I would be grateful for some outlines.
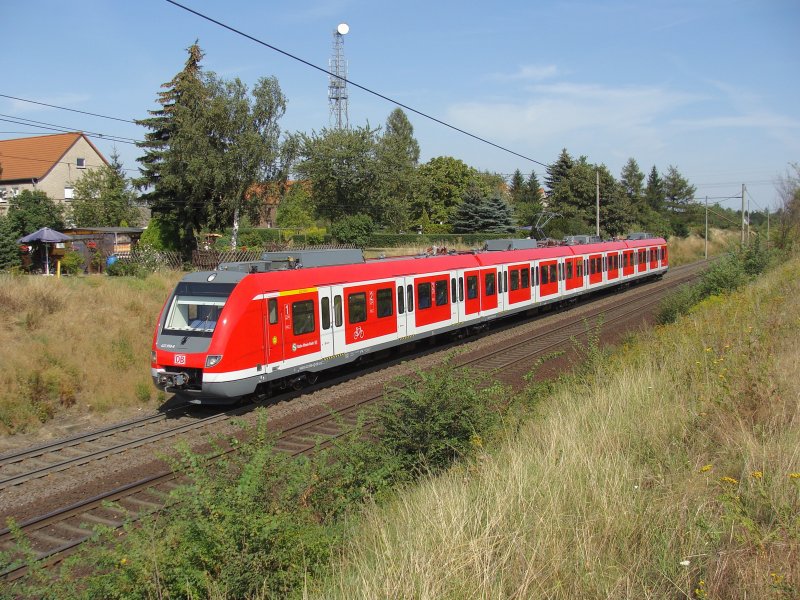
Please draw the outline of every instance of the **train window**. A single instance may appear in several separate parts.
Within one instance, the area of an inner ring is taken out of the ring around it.
[[[392,288],[382,288],[377,291],[377,315],[379,318],[391,316],[393,315]]]
[[[448,303],[447,282],[446,280],[435,281],[435,287],[436,305],[440,306],[444,305]]]
[[[549,283],[549,271],[547,267],[548,266],[540,266],[541,276],[541,284],[544,285]]]
[[[566,279],[569,279],[568,280],[573,278],[573,263],[571,260],[566,263]]]
[[[329,329],[331,325],[330,298],[326,297],[323,297],[321,303],[321,309],[322,317],[321,321],[322,327],[325,330]]]
[[[349,294],[348,297],[348,319],[351,324],[363,322],[367,320],[366,295],[367,294],[364,292]]]
[[[300,335],[314,332],[315,328],[314,309],[314,304],[311,299],[306,301],[300,301],[292,303],[292,313],[293,331],[294,335]]]
[[[418,300],[417,305],[420,310],[430,308],[432,304],[432,295],[431,293],[432,287],[430,283],[422,283],[418,285]]]
[[[335,326],[340,328],[343,324],[342,295],[336,295],[334,298],[334,312]]]
[[[539,283],[539,271],[540,270],[535,267],[533,269],[534,274],[533,281],[532,280],[533,285],[538,285]]]
[[[519,288],[519,271],[517,270],[512,270],[511,273],[511,290],[518,290]]]
[[[403,286],[398,286],[397,289],[398,314],[403,314],[405,311],[405,296]]]
[[[495,290],[496,276],[494,272],[485,274],[485,282],[486,296],[491,296],[495,295]]]
[[[275,325],[278,321],[278,316],[277,299],[268,299],[268,307],[269,323]]]
[[[473,275],[467,277],[467,299],[474,299],[478,297],[478,277]]]
[[[451,301],[452,303],[456,303],[456,280],[455,278],[451,278]]]
[[[549,278],[551,282],[555,282],[558,280],[557,275],[557,268],[555,264],[549,266]]]
[[[520,287],[525,288],[529,287],[530,283],[529,281],[530,277],[530,271],[528,267],[524,267],[526,268],[521,269],[521,282]]]
[[[577,271],[576,275],[578,276],[576,277],[583,277],[583,272],[584,274],[583,267],[583,261],[579,259],[576,262]]]
[[[408,309],[407,307],[408,312],[414,312],[414,304],[413,287],[410,283],[407,286],[407,301]]]
[[[464,281],[463,277],[459,277],[459,282],[458,297],[459,301],[463,302],[464,298]]]
[[[507,271],[502,273],[502,280],[503,292],[508,292],[508,273]],[[498,274],[498,278],[500,276],[499,272]]]

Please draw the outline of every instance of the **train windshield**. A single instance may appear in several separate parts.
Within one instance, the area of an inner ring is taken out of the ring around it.
[[[214,331],[223,308],[234,286],[233,284],[219,284],[188,282],[180,282],[173,297],[164,326],[164,331],[171,331],[186,335],[209,335]]]

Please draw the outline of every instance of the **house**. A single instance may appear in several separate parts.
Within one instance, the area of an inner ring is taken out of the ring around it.
[[[88,170],[109,165],[108,161],[84,134],[80,132],[67,133],[5,140],[0,141],[0,216],[7,214],[11,199],[24,190],[41,190],[57,202],[68,204],[73,198],[74,185],[82,176]]]

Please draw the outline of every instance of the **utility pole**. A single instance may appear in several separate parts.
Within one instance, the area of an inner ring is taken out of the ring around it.
[[[742,202],[741,209],[742,220],[741,231],[741,244],[743,248],[745,244],[745,183],[742,184],[741,201]]]
[[[708,261],[708,197],[706,194],[705,201],[705,260]]]
[[[600,182],[599,173],[599,169],[596,173],[596,236],[599,237],[600,235],[600,195],[599,180]]]

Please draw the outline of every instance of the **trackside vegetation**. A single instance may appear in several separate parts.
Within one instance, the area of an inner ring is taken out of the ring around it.
[[[250,441],[218,440],[218,449],[204,457],[182,448],[174,464],[187,472],[192,483],[174,492],[172,510],[131,525],[125,534],[97,531],[108,545],[84,551],[64,564],[56,581],[40,571],[4,592],[8,597],[93,598],[209,597],[214,598],[415,598],[516,597],[595,598],[731,597],[794,598],[800,593],[800,461],[800,384],[796,377],[800,354],[796,342],[800,328],[800,260],[794,258],[734,292],[708,297],[674,322],[626,343],[614,352],[588,351],[580,371],[549,383],[532,383],[519,395],[474,375],[442,367],[419,375],[419,382],[388,390],[385,407],[364,417],[364,427],[309,458],[291,459],[275,454],[262,422],[250,431]],[[217,459],[210,456],[235,445],[240,450]]]

